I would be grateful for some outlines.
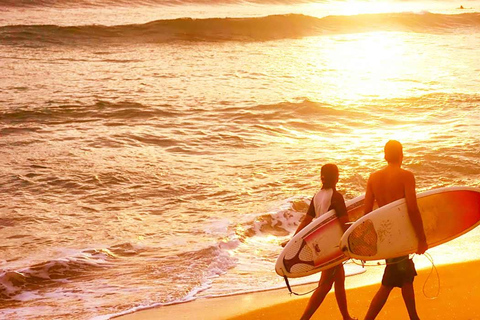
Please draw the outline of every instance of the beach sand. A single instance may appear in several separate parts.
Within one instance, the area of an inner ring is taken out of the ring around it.
[[[123,320],[178,319],[217,320],[223,319],[238,320],[270,319],[281,320],[299,319],[310,295],[299,297],[289,294],[288,289],[281,289],[214,298],[205,298],[186,303],[143,310],[115,318]],[[438,274],[430,268],[419,270],[415,282],[417,309],[421,320],[440,319],[471,320],[480,319],[480,260],[458,264],[442,265],[437,267]],[[351,315],[363,320],[371,300],[379,287],[383,267],[367,267],[367,273],[347,278],[347,298]],[[377,318],[379,320],[404,320],[409,318],[403,302],[400,289],[394,289],[384,307]],[[312,319],[319,319],[326,320],[341,319],[332,289]],[[294,291],[305,292],[315,285],[296,286]],[[375,283],[362,287],[362,283]]]

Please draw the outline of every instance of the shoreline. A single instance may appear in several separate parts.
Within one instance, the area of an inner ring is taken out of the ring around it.
[[[299,319],[311,294],[299,297],[290,294],[286,288],[272,290],[200,299],[180,304],[150,308],[123,315],[112,317],[112,319],[125,320],[178,319],[217,320],[226,319],[230,320],[283,319]],[[417,269],[418,274],[414,283],[418,314],[422,320],[439,319],[473,320],[480,318],[480,305],[473,303],[480,300],[480,260],[453,264],[445,264],[436,267],[438,274],[431,268]],[[367,272],[362,274],[346,278],[347,297],[350,313],[361,320],[365,315],[371,300],[379,287],[384,267],[367,267]],[[379,320],[400,320],[409,319],[403,301],[400,289],[394,288],[387,302],[377,318]],[[312,319],[341,319],[332,289]],[[316,284],[294,286],[296,292],[305,292],[315,288]]]

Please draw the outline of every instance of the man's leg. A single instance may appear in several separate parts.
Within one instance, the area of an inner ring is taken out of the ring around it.
[[[411,320],[419,320],[419,318],[416,309],[414,290],[413,283],[407,283],[402,286],[401,291],[402,289],[402,294],[409,316]]]
[[[383,285],[382,284],[380,288],[374,297],[371,303],[366,316],[364,320],[371,320],[375,319],[378,314],[384,306],[393,287],[388,287]]]

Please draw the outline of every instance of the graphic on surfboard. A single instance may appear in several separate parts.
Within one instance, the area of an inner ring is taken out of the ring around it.
[[[340,247],[348,257],[364,260],[376,260],[392,258],[417,252],[418,242],[411,224],[404,199],[401,199],[377,209],[353,223],[341,238]],[[471,230],[480,224],[480,189],[468,187],[446,187],[432,190],[417,194],[417,200],[425,231],[428,247],[431,248],[449,241]]]
[[[340,249],[339,242],[343,232],[341,225],[334,210],[331,210],[315,219],[292,238],[285,247],[279,256],[276,263],[276,272],[281,276],[286,276],[290,278],[304,277],[325,270],[348,259]],[[350,221],[354,221],[363,215],[364,195],[363,195],[346,202],[348,216]]]

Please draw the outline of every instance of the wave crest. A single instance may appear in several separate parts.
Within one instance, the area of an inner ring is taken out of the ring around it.
[[[11,7],[18,7],[22,8],[27,7],[108,7],[115,6],[128,7],[132,6],[132,1],[128,0],[47,0],[0,0],[0,6]],[[210,5],[212,4],[211,0],[136,0],[134,6],[156,6],[161,5],[168,6],[191,5]],[[315,2],[315,0],[233,0],[216,0],[215,4],[235,5],[248,3],[253,4],[295,4],[304,2]]]
[[[298,14],[274,15],[257,18],[219,18],[199,19],[185,18],[169,20],[159,20],[143,24],[138,24],[111,26],[94,25],[84,26],[30,25],[5,26],[0,28],[0,40],[5,43],[15,44],[24,43],[60,44],[67,45],[82,43],[86,44],[99,43],[160,43],[176,41],[203,42],[242,41],[264,41],[312,36],[326,34],[367,32],[376,31],[446,32],[466,28],[480,28],[480,13],[468,13],[452,15],[425,13],[420,14],[410,13],[388,13],[386,14],[365,14],[353,16],[331,16],[319,18]]]
[[[277,237],[282,237],[290,235],[297,227],[301,219],[308,210],[310,202],[309,198],[303,197],[305,198],[294,198],[288,199],[274,211],[266,213],[256,217],[253,221],[248,221],[243,225],[236,229],[236,234],[242,242],[246,238],[265,235],[273,235]]]
[[[142,121],[146,119],[163,118],[170,118],[180,114],[176,111],[172,111],[172,107],[168,105],[154,106],[147,106],[139,103],[126,101],[120,102],[97,101],[94,105],[90,105],[72,104],[53,106],[46,108],[38,108],[24,107],[0,112],[0,120],[12,125],[28,122],[46,124],[51,125],[72,122],[84,122],[104,120],[111,120],[115,121],[124,120],[135,120]],[[14,133],[18,131],[11,128],[0,129],[1,133],[5,134]]]
[[[0,274],[0,298],[5,299],[15,299],[15,296],[25,291],[30,291],[67,282],[71,279],[84,274],[87,274],[93,270],[107,267],[111,265],[109,261],[115,258],[115,255],[107,249],[93,249],[84,251],[79,254],[51,260],[31,265],[31,266],[17,270],[6,270]]]

